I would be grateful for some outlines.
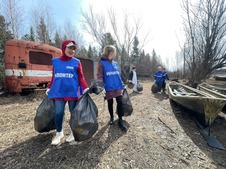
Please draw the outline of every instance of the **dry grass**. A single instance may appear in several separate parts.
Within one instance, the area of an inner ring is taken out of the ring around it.
[[[106,103],[105,105],[101,96],[91,95],[99,110],[99,128],[96,134],[90,139],[82,142],[64,143],[58,146],[51,146],[50,144],[54,131],[48,133],[40,134],[35,131],[33,126],[33,122],[37,107],[41,103],[41,99],[30,96],[9,96],[0,98],[0,159],[0,168],[8,169],[15,168],[31,168],[35,169],[46,168],[72,169],[77,168],[86,169],[91,169],[95,168],[102,169],[115,168],[119,169],[126,168],[136,169],[159,168],[184,168],[211,168],[226,168],[226,155],[225,151],[213,148],[208,146],[200,134],[195,124],[188,114],[171,103],[166,95],[158,95],[152,94],[150,89],[152,84],[152,81],[142,81],[145,90],[140,94],[132,93],[130,89],[128,90],[134,109],[133,115],[124,118],[125,122],[129,129],[126,133],[121,132],[117,125],[117,117],[115,124],[111,126],[108,125],[109,116]],[[213,124],[211,131],[226,148],[226,123],[224,119],[218,118]],[[68,121],[70,116],[67,107],[64,125],[64,132],[67,136],[70,132]]]

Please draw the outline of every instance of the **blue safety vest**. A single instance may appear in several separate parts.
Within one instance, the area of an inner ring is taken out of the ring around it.
[[[77,71],[78,67],[80,61],[78,59],[74,58],[73,58],[68,61],[63,61],[58,58],[56,58],[52,59],[54,74],[53,82],[49,92],[48,95],[49,98],[59,98],[70,97],[77,98],[78,96],[78,90],[79,84]]]
[[[102,60],[101,63],[102,64],[104,69],[104,73],[103,78],[105,87],[105,91],[122,90],[124,88],[123,85],[118,68],[118,66],[117,62],[114,61],[110,62],[106,60]]]
[[[157,83],[163,83],[163,82],[165,79],[165,74],[164,73],[160,71],[161,72],[157,71],[154,76]]]

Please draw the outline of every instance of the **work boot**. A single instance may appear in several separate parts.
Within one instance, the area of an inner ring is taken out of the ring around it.
[[[56,132],[56,136],[52,139],[51,145],[58,145],[61,141],[64,136],[63,131],[59,132]]]
[[[71,131],[71,134],[66,138],[66,142],[70,143],[71,142],[75,140],[74,137],[73,133]]]
[[[114,124],[114,117],[110,117],[109,125],[110,123],[110,125]]]
[[[118,124],[119,128],[123,131],[126,132],[127,130],[127,128],[122,119],[119,119]]]

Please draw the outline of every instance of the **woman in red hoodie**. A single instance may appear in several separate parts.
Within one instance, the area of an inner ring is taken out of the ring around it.
[[[64,136],[62,127],[64,116],[64,112],[66,103],[68,102],[69,109],[70,113],[75,108],[77,100],[81,97],[80,88],[81,86],[84,94],[89,89],[84,77],[82,66],[80,60],[74,57],[75,52],[76,48],[76,42],[71,40],[67,40],[62,43],[62,57],[52,59],[53,70],[52,75],[52,79],[48,86],[46,93],[48,97],[54,99],[55,116],[56,136],[52,140],[51,145],[58,145],[61,141]],[[70,136],[65,140],[68,142],[74,141],[73,133],[71,132]]]

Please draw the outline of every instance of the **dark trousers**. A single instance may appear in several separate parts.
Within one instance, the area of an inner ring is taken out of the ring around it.
[[[122,118],[123,114],[123,109],[122,100],[122,96],[118,96],[117,98],[116,96],[117,107],[118,117],[121,118]],[[113,101],[114,103],[113,99],[114,98],[107,100],[108,104],[108,108],[110,116],[113,118]]]
[[[158,92],[162,92],[161,91],[163,84],[162,82],[156,82],[156,84],[158,88]]]
[[[164,81],[162,85],[162,88],[164,92],[166,88],[166,82]]]

